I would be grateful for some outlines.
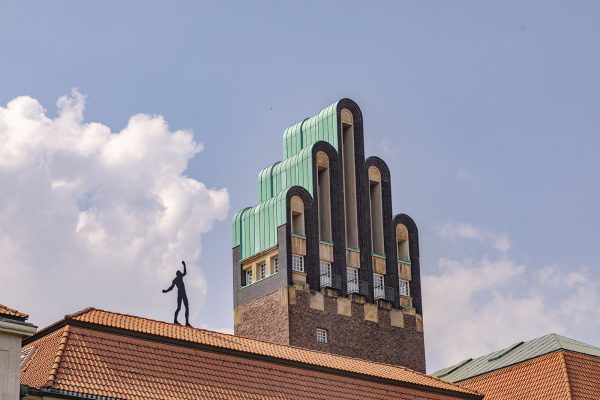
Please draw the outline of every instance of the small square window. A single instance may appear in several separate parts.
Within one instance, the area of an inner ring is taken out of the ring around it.
[[[252,269],[248,269],[247,271],[246,269],[246,285],[249,285],[253,283],[252,274]]]
[[[410,296],[410,286],[409,281],[400,279],[399,282],[399,294],[402,296]]]
[[[327,330],[321,328],[317,328],[316,333],[316,340],[319,342],[323,343],[327,343],[328,341],[328,339]]]
[[[295,271],[300,272],[304,272],[304,261],[303,256],[297,255],[292,255],[292,270]]]

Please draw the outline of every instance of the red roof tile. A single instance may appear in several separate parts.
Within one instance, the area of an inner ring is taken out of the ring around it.
[[[20,312],[16,310],[0,304],[0,316],[2,316],[23,321],[27,319],[28,319],[28,315],[24,313]]]
[[[566,364],[566,369],[568,374],[571,392],[573,399],[590,400],[596,400],[600,399],[600,358],[582,354],[570,352],[565,352],[564,357]]]
[[[89,309],[65,318],[63,323],[39,333],[23,347],[39,347],[23,372],[22,382],[35,387],[49,387],[60,390],[132,399],[248,398],[275,399],[279,398],[318,399],[344,398],[353,399],[447,399],[449,394],[461,398],[478,398],[475,392],[405,368],[258,341],[221,333],[187,327],[94,309]]]
[[[600,358],[567,351],[557,351],[465,380],[459,383],[462,386],[485,394],[485,400],[552,400],[557,399],[596,400],[600,399]]]

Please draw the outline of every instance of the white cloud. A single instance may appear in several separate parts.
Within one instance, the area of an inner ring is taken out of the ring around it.
[[[457,177],[458,177],[466,181],[474,181],[475,179],[476,178],[463,167],[461,167],[457,172]]]
[[[500,349],[518,341],[531,339],[552,332],[564,334],[582,340],[593,337],[593,332],[600,332],[600,287],[590,278],[586,268],[571,269],[556,267],[545,267],[535,270],[530,266],[515,262],[506,253],[497,258],[485,256],[478,260],[443,258],[439,260],[437,272],[423,276],[426,347],[430,372],[453,364],[470,357],[476,357]],[[498,250],[494,237],[502,236],[462,223],[451,228],[438,229],[438,233],[445,238],[477,239]]]
[[[500,234],[465,223],[446,223],[437,226],[435,230],[439,236],[450,239],[463,239],[461,238],[471,239],[490,244],[496,249],[504,253],[506,253],[510,248],[510,240],[507,234]]]
[[[95,306],[170,320],[175,302],[173,294],[163,295],[160,290],[169,285],[182,258],[188,261],[187,291],[195,315],[201,309],[206,291],[206,284],[198,266],[201,253],[201,235],[211,230],[213,223],[226,217],[230,205],[226,189],[209,189],[202,183],[184,175],[188,162],[203,149],[189,131],[171,131],[163,117],[140,114],[132,116],[123,131],[113,132],[104,124],[84,122],[85,98],[74,90],[71,95],[58,99],[58,115],[52,119],[37,100],[30,97],[17,97],[0,109],[0,282],[2,288],[0,302],[29,312],[33,323],[47,323],[85,306]]]

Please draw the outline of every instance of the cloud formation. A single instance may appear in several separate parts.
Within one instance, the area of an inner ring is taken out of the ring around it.
[[[473,239],[487,244],[491,244],[495,249],[505,253],[510,249],[510,241],[508,235],[504,233],[500,234],[465,223],[447,223],[436,226],[436,233],[440,236],[447,239]]]
[[[538,268],[517,262],[506,253],[509,249],[508,235],[501,235],[466,224],[447,224],[437,228],[438,236],[448,240],[476,240],[487,244],[487,253],[478,259],[454,258],[440,258],[436,272],[423,275],[426,346],[430,372],[456,363],[467,358],[480,356],[507,346],[518,341],[527,340],[552,332],[561,334],[593,343],[600,329],[600,286],[590,278],[587,268],[548,266]]]
[[[197,266],[201,253],[201,236],[212,228],[214,222],[225,219],[229,206],[229,197],[226,189],[209,189],[202,183],[185,175],[188,162],[203,149],[189,131],[171,130],[162,116],[134,115],[120,132],[111,132],[110,128],[100,123],[84,121],[85,98],[77,91],[62,97],[57,102],[58,114],[51,118],[37,100],[26,96],[13,99],[0,109],[0,265],[1,303],[29,312],[34,323],[47,323],[85,306],[95,306],[169,320],[176,301],[160,292],[170,284],[181,259],[188,261],[190,272],[186,278],[190,300],[197,315],[204,299],[206,284]]]

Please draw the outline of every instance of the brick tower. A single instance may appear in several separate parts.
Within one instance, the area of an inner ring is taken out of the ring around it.
[[[364,158],[363,116],[357,104],[349,99],[342,99],[312,117],[289,127],[283,134],[283,160],[263,169],[258,178],[260,204],[239,211],[233,218],[234,322],[236,335],[398,365],[425,372],[425,364],[417,226],[406,214],[392,215],[390,172],[384,161],[377,157]]]

